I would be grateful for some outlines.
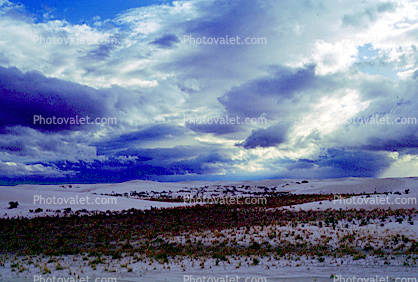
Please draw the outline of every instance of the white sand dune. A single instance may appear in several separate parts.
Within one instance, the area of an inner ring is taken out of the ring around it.
[[[201,197],[248,196],[265,191],[273,192],[290,192],[296,194],[334,194],[336,201],[316,202],[281,208],[294,210],[357,209],[392,208],[390,209],[413,208],[418,209],[417,201],[418,195],[418,178],[380,179],[358,178],[343,178],[345,179],[308,180],[302,183],[303,179],[297,180],[289,179],[253,181],[219,182],[188,182],[166,183],[147,181],[133,181],[117,184],[73,184],[71,188],[67,185],[24,185],[0,187],[0,217],[14,217],[19,216],[30,217],[56,214],[56,210],[69,208],[73,211],[85,209],[91,211],[118,211],[130,209],[149,209],[153,207],[171,207],[188,205],[188,203],[172,203],[143,200],[130,197],[120,197],[107,196],[102,194],[124,194],[133,191],[146,193],[151,197],[155,195],[169,195],[173,197],[189,195],[196,195]],[[403,266],[401,260],[391,265],[386,265],[372,258],[347,264],[337,260],[323,263],[305,257],[298,261],[281,260],[273,262],[267,258],[260,259],[260,264],[255,266],[244,263],[238,268],[238,262],[232,259],[230,264],[221,263],[216,267],[214,262],[207,261],[203,269],[198,262],[184,261],[184,268],[178,263],[172,262],[168,265],[162,265],[157,262],[128,262],[133,271],[127,272],[123,259],[109,262],[113,270],[109,272],[102,264],[95,270],[83,265],[82,257],[63,256],[63,265],[70,265],[69,269],[74,273],[79,273],[81,278],[89,277],[91,282],[96,278],[115,277],[120,281],[188,281],[185,275],[193,278],[212,277],[219,280],[226,275],[230,277],[239,276],[243,282],[247,278],[266,278],[258,281],[339,281],[329,277],[337,275],[347,278],[354,277],[367,279],[392,277],[390,279],[418,277],[418,267]],[[389,222],[382,227],[376,223],[359,228],[355,226],[351,228],[364,229],[364,234],[370,238],[386,232],[400,232],[418,240],[418,221],[414,218],[414,224]],[[10,258],[5,259],[4,267],[0,265],[0,281],[34,281],[34,275],[39,275],[39,267],[29,266],[29,271],[21,274],[10,271]],[[50,266],[52,273],[42,277],[70,277],[69,270],[54,270],[54,262]],[[39,203],[39,197],[66,199],[70,202],[63,204]],[[346,199],[339,198],[342,193],[388,193],[366,196],[359,196]],[[91,204],[70,203],[71,199],[88,198]],[[331,241],[337,243],[339,234],[330,230]],[[98,204],[95,199],[106,201],[116,198],[116,203]],[[306,226],[306,232],[319,233],[317,227]],[[14,209],[8,209],[10,201],[16,201],[20,204]],[[261,233],[256,235],[263,240],[267,234]],[[47,264],[48,258],[39,257],[39,260]],[[297,227],[292,231],[303,232],[304,228]],[[42,207],[43,212],[30,212]],[[227,234],[228,230],[224,230],[226,236],[233,236]],[[208,234],[206,240],[210,239],[212,235]],[[324,228],[321,232],[327,232]]]
[[[118,211],[132,208],[139,209],[149,209],[153,207],[172,207],[184,205],[189,203],[167,203],[122,197],[111,197],[100,194],[128,194],[132,191],[141,192],[148,192],[150,196],[159,195],[163,192],[174,197],[181,195],[196,195],[203,197],[232,196],[222,192],[227,187],[249,187],[248,189],[242,188],[236,190],[233,195],[238,196],[250,196],[249,192],[263,192],[265,187],[272,189],[276,192],[290,192],[296,194],[327,194],[332,193],[336,195],[347,193],[366,193],[401,192],[402,195],[389,194],[387,200],[381,199],[379,205],[367,204],[374,202],[370,198],[357,201],[363,203],[358,205],[351,203],[349,199],[338,201],[306,204],[299,208],[305,209],[348,208],[405,208],[418,207],[411,199],[408,204],[404,204],[405,200],[396,198],[418,198],[418,178],[398,178],[380,179],[358,178],[344,178],[344,179],[310,180],[306,183],[299,184],[303,180],[271,180],[224,182],[206,182],[202,181],[194,182],[165,183],[149,181],[133,181],[117,184],[73,184],[71,189],[68,185],[32,185],[0,186],[0,217],[25,216],[29,217],[55,213],[55,211],[70,208],[74,211],[79,210]],[[15,209],[8,209],[10,201],[18,202],[19,206]],[[80,199],[89,197],[89,204],[80,204]],[[34,210],[38,208],[44,209],[42,213],[32,213],[28,210]],[[56,199],[55,203],[63,204],[48,204],[47,199],[51,201],[54,196]],[[404,194],[406,189],[410,190],[408,195]],[[379,199],[386,195],[378,195]],[[46,200],[41,203],[41,197]],[[52,212],[45,212],[48,208]]]

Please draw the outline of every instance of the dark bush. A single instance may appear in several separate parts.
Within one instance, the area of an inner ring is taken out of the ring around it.
[[[19,205],[17,201],[15,202],[11,201],[10,203],[9,201],[9,206],[10,204],[9,209],[17,208],[18,206]]]

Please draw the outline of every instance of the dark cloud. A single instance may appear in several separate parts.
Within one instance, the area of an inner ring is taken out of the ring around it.
[[[211,152],[206,154],[201,154],[191,159],[174,162],[170,165],[170,169],[173,173],[171,174],[210,174],[222,172],[219,164],[232,163],[232,161],[228,159],[223,157],[216,152]]]
[[[134,147],[139,147],[139,146],[163,140],[170,140],[179,136],[183,135],[186,131],[185,127],[172,126],[165,124],[159,124],[157,125],[149,126],[141,129],[137,131],[126,134],[123,134],[112,139],[111,140],[95,143],[99,154],[108,154],[113,151],[119,151],[123,149]]]
[[[217,173],[221,171],[222,165],[232,164],[231,160],[225,157],[221,156],[222,149],[214,147],[202,146],[198,147],[192,146],[176,146],[172,148],[140,149],[128,149],[115,154],[115,157],[126,157],[130,158],[135,157],[141,159],[137,164],[142,164],[154,167],[162,167],[169,175],[180,174],[192,174]]]
[[[229,114],[241,116],[242,118],[247,117],[258,117],[264,113],[270,116],[274,113],[280,111],[278,104],[285,99],[291,98],[296,92],[315,87],[315,66],[311,65],[304,68],[294,69],[283,67],[277,67],[277,69],[271,77],[255,80],[234,88],[223,96],[218,98],[219,102],[223,105]]]
[[[115,40],[117,39],[113,39],[109,38],[110,39],[105,39],[109,41],[107,44],[100,44],[97,49],[91,51],[87,54],[85,58],[95,60],[101,61],[106,60],[110,57],[111,51],[115,49],[116,45],[113,45],[111,41],[109,40]]]
[[[315,161],[307,159],[300,159],[296,161],[294,161],[294,160],[285,165],[286,168],[291,171],[294,170],[303,170],[310,169],[314,168],[315,164]]]
[[[285,170],[278,175],[276,173],[276,177],[283,178],[311,178],[324,179],[331,178],[354,177],[378,177],[392,164],[393,160],[389,158],[386,154],[377,152],[372,152],[364,150],[347,150],[343,148],[329,148],[327,149],[323,149],[319,157],[308,159],[302,158],[297,160],[285,159],[281,159],[275,160],[275,164],[271,166],[271,168]]]
[[[338,148],[330,148],[317,160],[314,162],[319,166],[332,168],[333,177],[345,177],[349,176],[362,177],[376,177],[386,169],[389,167],[392,161],[388,156],[384,154],[359,150],[355,151],[350,151]]]
[[[370,137],[368,139],[368,144],[361,147],[363,149],[373,151],[381,151],[396,152],[400,152],[411,149],[418,149],[418,131],[413,132],[409,133],[404,136],[397,139],[388,138]]]
[[[237,144],[237,146],[241,146],[247,149],[253,149],[257,147],[261,147],[263,148],[276,146],[286,141],[286,138],[288,127],[280,123],[269,127],[265,129],[261,129],[253,130],[251,134],[243,143]]]
[[[223,135],[237,132],[242,130],[241,126],[237,124],[216,124],[214,123],[210,124],[206,124],[200,123],[202,124],[194,123],[186,123],[186,127],[196,132],[203,133],[212,133],[216,135]]]
[[[209,175],[219,173],[223,165],[232,165],[231,160],[223,157],[217,152],[200,148],[181,146],[182,147],[166,148],[129,150],[110,157],[105,160],[95,160],[91,162],[80,161],[76,162],[62,161],[42,165],[50,170],[55,169],[63,174],[58,177],[51,175],[47,180],[43,179],[44,183],[92,183],[103,182],[101,183],[124,182],[137,179],[147,180],[158,178],[164,176],[197,175]],[[12,185],[18,183],[27,183],[39,181],[40,176],[27,174],[24,178],[17,175],[9,177],[4,177],[0,180],[0,184],[7,185]]]
[[[0,67],[0,102],[2,106],[0,110],[0,128],[12,126],[25,126],[44,131],[77,130],[84,126],[77,124],[49,124],[39,124],[40,122],[33,123],[35,116],[46,118],[58,117],[65,118],[79,118],[88,116],[92,119],[99,117],[106,117],[106,110],[103,106],[103,101],[107,94],[86,86],[53,78],[47,78],[39,73],[35,72],[29,72],[25,74],[14,68],[5,69],[7,68]]]
[[[174,44],[180,43],[180,41],[176,35],[172,34],[167,34],[151,42],[151,44],[154,44],[162,48],[170,48],[174,46],[176,45]]]

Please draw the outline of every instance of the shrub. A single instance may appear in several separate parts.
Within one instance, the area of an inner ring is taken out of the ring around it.
[[[260,261],[258,259],[254,258],[253,261],[252,265],[258,265]]]
[[[155,259],[157,260],[161,260],[165,263],[168,263],[168,255],[165,253],[159,253],[155,255]]]
[[[259,243],[255,242],[253,244],[248,247],[248,249],[256,250],[260,250],[261,249],[261,245]]]
[[[364,247],[364,251],[371,251],[375,249],[371,246],[369,245]]]
[[[359,254],[354,256],[353,255],[353,260],[357,260],[364,259],[367,257],[363,254]]]
[[[11,201],[10,203],[9,201],[9,206],[10,204],[9,209],[17,208],[18,204],[19,205],[17,201],[15,202]]]
[[[214,254],[213,254],[212,258],[215,258],[223,261],[227,261],[227,259],[225,255],[217,253],[216,253]]]

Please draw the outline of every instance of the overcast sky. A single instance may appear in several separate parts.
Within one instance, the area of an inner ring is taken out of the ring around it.
[[[284,178],[387,177],[417,176],[418,166],[418,2],[412,0],[398,1],[242,0],[220,1],[201,0],[183,1],[116,1],[0,0],[0,184],[33,183],[55,183],[118,182],[140,179],[164,181]]]

